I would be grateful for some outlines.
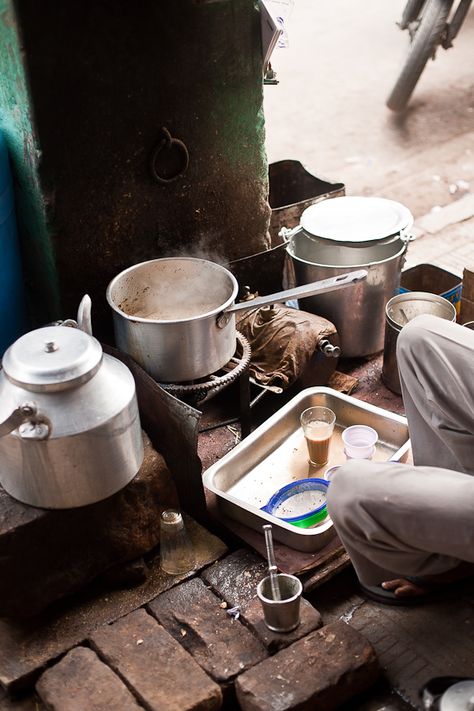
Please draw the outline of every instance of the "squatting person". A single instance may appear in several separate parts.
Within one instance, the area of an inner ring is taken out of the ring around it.
[[[474,331],[433,316],[419,316],[404,327],[398,337],[397,356],[402,392],[411,440],[414,465],[356,460],[345,463],[334,475],[328,493],[328,509],[337,531],[350,556],[363,589],[371,597],[391,604],[415,602],[432,588],[474,574],[474,419]]]

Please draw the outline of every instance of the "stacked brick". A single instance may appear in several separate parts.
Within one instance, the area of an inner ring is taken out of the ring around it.
[[[321,616],[310,603],[302,599],[301,622],[297,629],[288,634],[271,633],[264,625],[259,601],[255,597],[254,581],[262,577],[262,559],[247,552],[238,551],[207,569],[202,574],[164,591],[146,605],[107,625],[102,625],[56,663],[45,671],[36,683],[36,691],[47,709],[54,711],[104,711],[112,708],[121,711],[144,709],[151,711],[216,711],[222,708],[240,708],[244,711],[261,711],[301,709],[330,711],[371,686],[378,676],[379,669],[374,650],[361,634],[340,620],[323,627]]]

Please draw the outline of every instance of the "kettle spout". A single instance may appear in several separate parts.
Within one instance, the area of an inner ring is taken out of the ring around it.
[[[80,329],[92,337],[92,331],[91,312],[92,304],[90,296],[87,294],[85,294],[82,299],[80,303],[78,308],[77,319],[77,324]]]

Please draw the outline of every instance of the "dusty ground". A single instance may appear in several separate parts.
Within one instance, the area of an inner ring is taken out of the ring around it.
[[[395,26],[404,3],[399,0],[390,3],[374,0],[358,3],[348,0],[296,0],[288,25],[290,47],[274,51],[273,63],[280,84],[265,87],[265,103],[268,157],[270,162],[286,158],[298,159],[319,175],[345,183],[347,195],[378,195],[399,200],[409,208],[417,220],[437,209],[459,200],[465,190],[474,192],[474,12],[473,8],[451,50],[438,52],[436,60],[428,65],[419,82],[405,115],[396,117],[384,104],[403,58],[408,38]],[[411,245],[407,266],[429,260],[459,274],[466,262],[474,263],[474,247],[470,244],[474,226],[473,218],[461,221],[455,215],[453,227],[426,239]]]

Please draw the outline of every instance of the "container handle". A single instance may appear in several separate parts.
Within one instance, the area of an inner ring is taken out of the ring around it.
[[[284,242],[288,244],[293,236],[294,236],[304,229],[299,225],[293,228],[288,228],[284,226],[278,231],[278,236],[282,238]]]
[[[411,232],[410,227],[406,227],[400,231],[400,239],[404,242],[407,247],[410,242],[411,242],[417,239],[417,236]]]
[[[27,402],[17,407],[4,421],[0,423],[0,438],[9,434],[25,423],[29,423],[32,427],[19,433],[21,439],[43,440],[49,437],[52,429],[50,420],[43,415],[39,414],[35,403],[31,402]]]

